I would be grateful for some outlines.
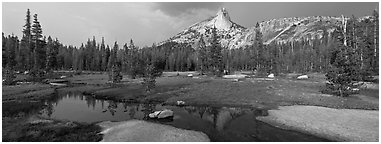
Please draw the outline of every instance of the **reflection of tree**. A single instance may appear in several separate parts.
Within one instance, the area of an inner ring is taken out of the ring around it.
[[[51,116],[54,110],[53,107],[54,109],[53,104],[52,102],[47,102],[46,105],[46,109],[45,107],[46,113],[48,116],[48,117],[52,117]]]
[[[252,110],[253,114],[253,118],[255,121],[255,135],[256,137],[260,137],[260,131],[258,120],[257,122],[256,117],[261,116],[266,116],[268,115],[267,110],[258,109],[254,109]]]
[[[85,98],[86,102],[88,107],[92,106],[93,110],[95,107],[96,100],[93,98],[89,96],[88,96],[86,97]]]
[[[117,108],[117,103],[114,101],[108,101],[109,105],[107,108],[107,109],[111,114],[113,117],[115,113]]]
[[[183,108],[190,114],[192,114],[196,112],[198,110],[194,107],[192,106],[188,106]]]
[[[104,100],[103,99],[99,100],[101,101],[101,106],[103,110],[104,108]]]
[[[201,120],[203,116],[206,111],[206,107],[202,107],[196,106],[198,107],[191,106],[187,106],[183,108],[188,112],[188,113],[193,115],[193,114],[197,115],[197,114],[200,116]]]
[[[213,126],[218,130],[223,130],[226,125],[227,125],[235,119],[245,114],[245,110],[244,110],[240,108],[226,108],[206,107],[205,110],[199,109],[200,116],[203,116],[206,111],[208,115],[212,116]]]
[[[136,113],[135,108],[136,107],[138,107],[138,105],[131,105],[129,111],[129,115],[131,119],[134,119],[135,113]]]
[[[233,119],[234,119],[243,115],[244,113],[245,115],[245,111],[243,109],[239,108],[230,108],[230,114],[232,118]]]
[[[205,112],[206,112],[206,108],[204,107],[198,107],[198,112],[200,116],[201,120],[202,119]]]
[[[209,114],[213,115],[213,127],[216,128],[217,126],[217,119],[219,111],[218,108],[214,107],[207,107],[206,110]]]
[[[124,102],[126,103],[123,103],[124,112],[126,112],[127,111],[128,103]]]
[[[154,111],[155,104],[154,106],[154,104],[150,104],[146,103],[144,104],[143,105],[143,109],[142,110],[144,114],[144,117],[148,117],[149,114]]]

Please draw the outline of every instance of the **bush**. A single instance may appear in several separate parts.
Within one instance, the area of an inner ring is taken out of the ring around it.
[[[13,71],[14,70],[8,69],[10,68],[7,68],[3,69],[3,84],[6,85],[10,85],[14,84],[14,80],[16,77]]]
[[[353,89],[356,89],[352,87],[347,87],[337,84],[327,83],[325,87],[320,90],[320,92],[324,93],[325,94],[337,95],[338,96],[346,97],[350,95],[357,94],[360,92]]]
[[[29,74],[31,77],[31,81],[37,82],[41,82],[45,77],[46,72],[42,70],[38,69],[32,69],[30,73]]]
[[[123,76],[121,73],[121,65],[119,64],[115,64],[117,65],[113,65],[109,74],[109,81],[111,81],[113,83],[118,83],[122,80]]]

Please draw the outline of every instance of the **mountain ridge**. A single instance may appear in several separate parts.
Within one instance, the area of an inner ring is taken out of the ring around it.
[[[284,43],[303,40],[308,40],[318,38],[320,39],[324,33],[328,33],[329,37],[333,31],[334,32],[337,26],[342,26],[343,21],[346,21],[351,18],[340,16],[308,16],[304,17],[292,17],[275,19],[259,22],[259,28],[263,36],[263,44],[269,44],[273,42],[280,43]],[[211,28],[215,27],[217,30],[217,34],[219,37],[219,41],[223,47],[231,49],[239,48],[251,45],[253,44],[255,35],[255,27],[250,27],[246,28],[236,23],[231,20],[228,12],[225,8],[221,8],[216,15],[196,23],[192,25],[170,38],[158,44],[161,45],[167,42],[187,43],[193,46],[200,38],[203,34],[204,41],[209,44],[211,32]],[[369,19],[373,16],[365,16],[358,18],[358,20]]]

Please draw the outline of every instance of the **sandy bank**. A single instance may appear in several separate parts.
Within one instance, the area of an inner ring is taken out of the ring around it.
[[[336,109],[323,107],[313,106],[283,106],[276,110],[269,110],[269,116],[261,117],[256,118],[262,121],[269,123],[273,125],[289,129],[296,130],[308,133],[336,141],[359,141],[374,142],[379,141],[379,111],[371,110],[342,109]]]

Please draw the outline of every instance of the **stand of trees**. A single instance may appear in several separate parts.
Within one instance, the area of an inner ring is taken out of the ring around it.
[[[263,44],[262,35],[258,29],[252,45],[236,49],[229,49],[222,47],[218,42],[218,37],[215,33],[216,29],[212,29],[212,35],[209,41],[202,36],[195,45],[171,42],[158,46],[154,44],[152,46],[140,48],[134,45],[133,40],[120,47],[116,41],[111,50],[110,45],[106,45],[103,37],[100,43],[96,41],[94,37],[79,47],[63,45],[58,39],[43,36],[42,29],[36,13],[33,17],[33,23],[31,20],[31,15],[28,8],[22,38],[20,39],[14,35],[6,36],[2,33],[3,70],[8,70],[5,74],[9,74],[11,79],[13,71],[29,71],[37,77],[46,72],[54,70],[67,70],[114,71],[110,73],[111,77],[120,77],[116,79],[110,77],[110,80],[117,81],[121,79],[119,72],[128,74],[133,78],[147,76],[150,72],[155,73],[147,67],[149,66],[162,71],[193,71],[212,72],[218,76],[224,70],[234,71],[235,70],[257,70],[262,73],[276,73],[274,74],[296,72],[300,73],[313,72],[321,72],[325,73],[331,70],[332,60],[332,53],[337,50],[337,38],[334,34],[323,31],[322,37],[311,39],[305,39],[288,43],[273,43],[266,45]],[[378,74],[378,12],[374,11],[372,19],[363,19],[357,22],[356,18],[351,18],[347,23],[345,38],[347,42],[347,47],[353,48],[358,56],[356,60],[359,64],[359,69],[360,73],[369,73],[362,75]]]

